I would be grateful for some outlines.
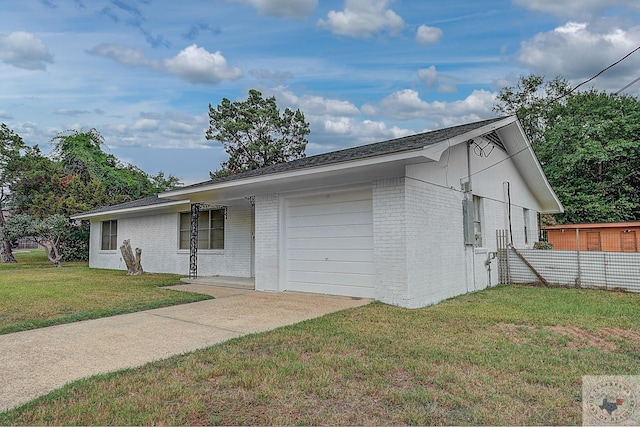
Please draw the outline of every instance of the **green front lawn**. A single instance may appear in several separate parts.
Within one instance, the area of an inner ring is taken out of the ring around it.
[[[162,286],[180,284],[180,276],[171,274],[147,274],[140,276],[126,276],[126,271],[89,269],[86,263],[66,263],[60,268],[53,268],[42,250],[34,250],[27,253],[16,253],[17,264],[0,264],[0,334],[4,334],[58,324],[96,318],[202,300],[212,298],[208,296],[158,288]]]
[[[378,303],[333,314],[265,333],[240,338],[203,350],[133,369],[76,382],[0,417],[0,424],[15,425],[322,425],[581,425],[581,377],[585,375],[640,375],[640,295],[602,291],[504,286],[455,298],[435,306],[417,310],[407,310]]]

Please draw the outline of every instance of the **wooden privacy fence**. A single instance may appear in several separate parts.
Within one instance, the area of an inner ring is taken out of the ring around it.
[[[588,251],[580,250],[554,250],[522,249],[514,248],[508,241],[506,230],[498,230],[497,234],[499,271],[499,278],[501,283],[542,283],[549,286],[554,285],[612,289],[618,289],[635,292],[640,292],[640,253]]]

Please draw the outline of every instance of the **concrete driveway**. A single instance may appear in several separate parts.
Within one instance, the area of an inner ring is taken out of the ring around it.
[[[0,336],[0,411],[12,408],[78,379],[102,373],[128,368],[213,345],[243,335],[270,330],[344,309],[368,304],[372,300],[291,292],[269,293],[203,285],[179,285],[170,288],[214,295],[217,299],[170,307],[50,327]]]

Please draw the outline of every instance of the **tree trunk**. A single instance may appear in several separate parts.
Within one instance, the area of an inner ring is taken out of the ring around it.
[[[10,242],[6,241],[2,241],[0,248],[1,262],[4,263],[17,263],[17,262],[12,252],[12,250]]]
[[[17,262],[12,252],[11,243],[8,241],[1,240],[0,250],[1,262],[4,263],[17,263]],[[4,213],[0,207],[0,230],[5,224]]]
[[[41,245],[44,246],[46,254],[48,259],[52,263],[54,267],[61,267],[61,257],[57,248],[57,244],[48,242]]]
[[[142,250],[139,248],[135,248],[135,256],[132,250],[129,240],[125,240],[120,248],[123,258],[127,267],[128,271],[127,275],[140,275],[144,273],[143,269],[141,265],[141,254]]]

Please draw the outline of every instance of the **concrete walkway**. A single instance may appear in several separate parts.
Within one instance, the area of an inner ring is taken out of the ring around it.
[[[217,299],[135,313],[50,327],[0,336],[0,412],[12,408],[78,379],[98,374],[141,365],[156,360],[210,346],[238,336],[270,330],[344,309],[368,304],[372,300],[291,292],[269,293],[226,287],[191,284],[174,286],[170,288],[214,295]]]

